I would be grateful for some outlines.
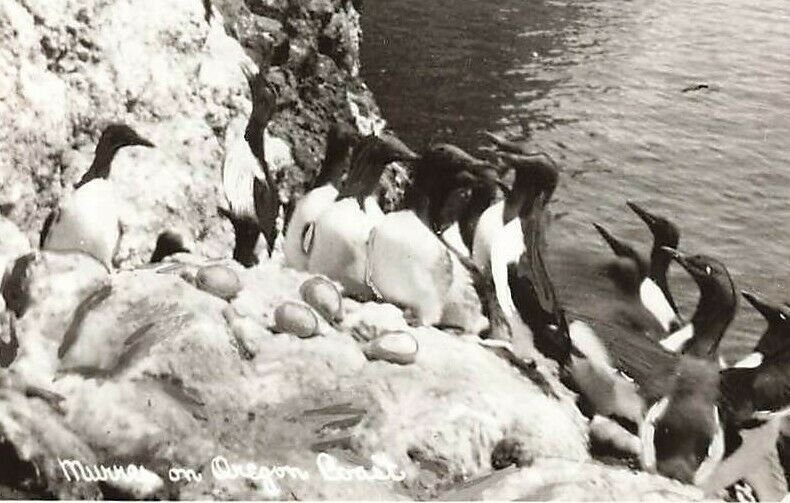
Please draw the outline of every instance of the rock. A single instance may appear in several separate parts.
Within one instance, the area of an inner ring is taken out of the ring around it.
[[[663,477],[602,464],[595,462],[581,462],[558,459],[538,459],[531,466],[518,470],[505,470],[494,475],[494,479],[468,482],[465,488],[443,495],[443,499],[529,500],[540,501],[554,500],[565,501],[700,501],[705,499],[702,490]]]
[[[237,274],[231,269],[219,265],[203,266],[197,271],[195,283],[198,288],[224,300],[230,300],[236,297],[241,289],[241,284]]]
[[[278,332],[291,334],[302,338],[306,338],[318,335],[319,331],[318,319],[313,311],[308,305],[295,302],[286,302],[277,307],[274,314],[275,322],[274,329]]]
[[[154,496],[163,491],[165,485],[163,480],[155,473],[141,466],[137,465],[127,465],[127,470],[132,466],[135,468],[127,472],[127,477],[116,480],[110,480],[105,483],[126,498],[138,500],[151,500]]]
[[[331,122],[382,121],[374,100],[358,76],[359,16],[353,8],[335,0],[316,2],[264,2],[266,6],[252,9],[266,16],[254,15],[242,0],[213,0],[208,23],[204,3],[166,0],[152,7],[143,0],[62,2],[55,8],[38,1],[5,0],[0,7],[0,58],[6,70],[0,80],[0,116],[15,118],[0,125],[0,180],[0,208],[34,242],[45,217],[90,165],[101,128],[110,121],[126,121],[154,141],[157,149],[126,149],[117,154],[110,177],[118,187],[118,204],[125,230],[117,256],[120,266],[141,264],[150,257],[156,237],[163,228],[182,227],[195,239],[194,253],[216,257],[230,256],[233,240],[231,226],[216,215],[215,208],[222,203],[221,166],[225,153],[224,131],[233,120],[246,121],[250,108],[249,91],[244,72],[265,68],[274,59],[277,47],[302,48],[317,55],[309,65],[295,57],[277,61],[269,73],[281,76],[276,82],[285,101],[266,133],[266,153],[285,201],[301,194],[320,164],[326,132]],[[329,41],[340,68],[325,54],[317,54],[319,39]],[[354,112],[345,94],[351,88],[358,98]],[[388,200],[397,200],[397,194],[388,189]]]
[[[59,348],[69,337],[70,328],[73,324],[75,313],[80,305],[101,289],[109,286],[110,282],[106,269],[94,258],[81,253],[35,252],[18,259],[18,267],[13,267],[14,274],[6,276],[2,289],[9,309],[16,312],[19,318],[16,323],[19,347],[17,359],[13,364],[15,368],[35,382],[39,379],[45,382],[51,379],[56,368]]]
[[[510,438],[504,438],[496,444],[491,454],[491,466],[496,470],[500,470],[508,467],[514,464],[518,467],[529,466],[534,462],[534,458],[527,452],[524,449],[520,441]]]
[[[407,332],[398,331],[387,333],[376,338],[371,341],[365,346],[364,351],[365,355],[371,360],[382,360],[397,364],[406,365],[415,362],[419,347],[416,340],[412,335]]]
[[[25,236],[16,225],[6,218],[0,215],[0,252],[0,275],[1,277],[9,263],[21,255],[27,253],[30,249],[30,244]]]
[[[98,499],[101,494],[96,483],[78,480],[68,480],[65,476],[60,461],[78,460],[86,464],[94,464],[96,459],[91,449],[64,425],[61,418],[43,401],[36,399],[28,399],[20,393],[10,389],[0,389],[0,448],[3,452],[0,474],[0,484],[17,486],[32,492],[40,498],[46,496],[64,499]]]

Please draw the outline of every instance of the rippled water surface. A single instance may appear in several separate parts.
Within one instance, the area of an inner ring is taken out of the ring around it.
[[[531,129],[533,145],[551,153],[565,168],[553,208],[562,216],[551,229],[551,266],[560,273],[570,262],[602,261],[607,251],[590,223],[597,220],[619,236],[649,248],[649,235],[641,222],[624,204],[629,198],[674,219],[682,229],[681,249],[712,255],[727,264],[739,289],[754,289],[781,300],[790,300],[790,22],[790,1],[700,0],[691,3],[662,0],[600,0],[570,1],[524,0],[371,0],[364,4],[363,72],[392,127],[415,148],[433,140],[448,140],[473,150],[484,141],[480,131],[488,129],[520,137]],[[744,300],[725,344],[725,356],[740,355],[764,326]],[[685,313],[690,316],[698,293],[680,268],[673,264],[671,283]],[[705,83],[709,88],[683,93],[687,86]]]

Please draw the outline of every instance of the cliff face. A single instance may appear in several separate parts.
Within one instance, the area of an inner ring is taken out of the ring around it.
[[[156,149],[126,149],[119,152],[111,176],[118,188],[125,233],[118,258],[121,263],[138,263],[151,253],[157,233],[167,228],[179,229],[204,255],[228,256],[233,240],[231,226],[217,215],[216,206],[226,204],[220,190],[221,169],[228,141],[238,136],[250,109],[248,84],[243,72],[271,66],[270,77],[280,91],[283,107],[268,128],[266,148],[285,202],[298,193],[314,175],[323,154],[325,131],[333,121],[356,122],[363,132],[382,125],[375,104],[358,76],[359,15],[351,2],[323,0],[307,2],[222,0],[218,2],[185,1],[57,2],[4,0],[0,6],[0,59],[4,68],[0,80],[0,131],[0,209],[35,245],[44,217],[89,167],[100,130],[109,122],[127,122],[156,144]]]
[[[251,105],[245,74],[264,67],[279,91],[282,107],[267,130],[266,149],[284,201],[297,197],[318,167],[324,148],[324,136],[332,121],[354,122],[363,133],[382,128],[383,121],[359,74],[359,2],[339,0],[61,0],[0,0],[0,212],[0,271],[34,247],[46,214],[89,166],[99,132],[107,122],[125,121],[156,143],[156,149],[127,148],[118,154],[113,170],[126,229],[120,251],[122,270],[109,275],[95,260],[81,254],[36,252],[7,274],[0,309],[0,496],[91,498],[370,499],[428,498],[444,494],[464,498],[653,498],[700,498],[699,492],[661,478],[593,463],[587,450],[587,426],[549,361],[537,362],[551,392],[478,343],[476,334],[451,334],[431,328],[410,328],[397,306],[343,300],[343,321],[333,324],[321,319],[318,336],[305,339],[272,330],[275,307],[301,298],[299,287],[309,276],[281,267],[281,254],[248,270],[228,260],[233,241],[231,225],[217,215],[216,207],[225,204],[220,188],[221,168],[229,142],[240,135]],[[373,358],[361,332],[372,338],[389,330],[408,335],[419,347],[412,363]],[[149,257],[157,234],[168,227],[183,232],[196,253],[177,257],[159,267],[136,267]],[[239,278],[240,293],[228,301],[207,293],[196,279],[199,266],[221,262]],[[146,467],[134,480],[97,480],[89,473],[94,465]],[[391,170],[384,184],[391,205],[405,181],[403,171]],[[485,477],[511,461],[523,467]],[[10,311],[26,308],[19,318]]]

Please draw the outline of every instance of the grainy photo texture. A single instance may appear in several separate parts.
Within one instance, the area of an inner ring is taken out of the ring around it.
[[[790,159],[790,4],[785,0],[698,0],[173,0],[0,0],[0,499],[331,500],[790,501],[790,299],[788,270]]]

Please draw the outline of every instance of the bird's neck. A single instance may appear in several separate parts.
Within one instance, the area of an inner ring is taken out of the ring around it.
[[[427,224],[430,219],[430,214],[431,196],[419,179],[415,179],[405,192],[403,202],[404,209],[414,212],[420,220]]]
[[[479,221],[483,213],[493,204],[496,197],[496,189],[487,189],[478,189],[474,192],[471,200],[459,218],[459,229],[463,240],[468,249],[471,250],[473,246],[474,235]]]
[[[96,148],[93,161],[89,169],[83,176],[76,186],[77,188],[95,179],[106,179],[110,176],[111,164],[119,148],[109,147],[100,143]]]
[[[267,124],[263,124],[251,116],[245,131],[244,137],[252,152],[263,168],[268,168],[265,160],[264,139],[264,130]],[[268,169],[263,170],[268,174]]]
[[[325,185],[332,184],[337,188],[343,174],[348,168],[350,164],[350,153],[348,148],[336,147],[328,145],[324,161],[318,175],[314,181],[312,188],[316,188]]]
[[[707,295],[703,293],[691,321],[694,327],[694,339],[691,344],[697,347],[691,352],[700,356],[709,355],[714,355],[717,350],[722,337],[735,316],[735,302],[728,296],[719,294],[713,295]]]
[[[651,253],[650,276],[662,292],[669,303],[673,310],[677,313],[678,309],[672,295],[668,285],[667,273],[672,259],[670,254],[664,250],[656,242]]]

